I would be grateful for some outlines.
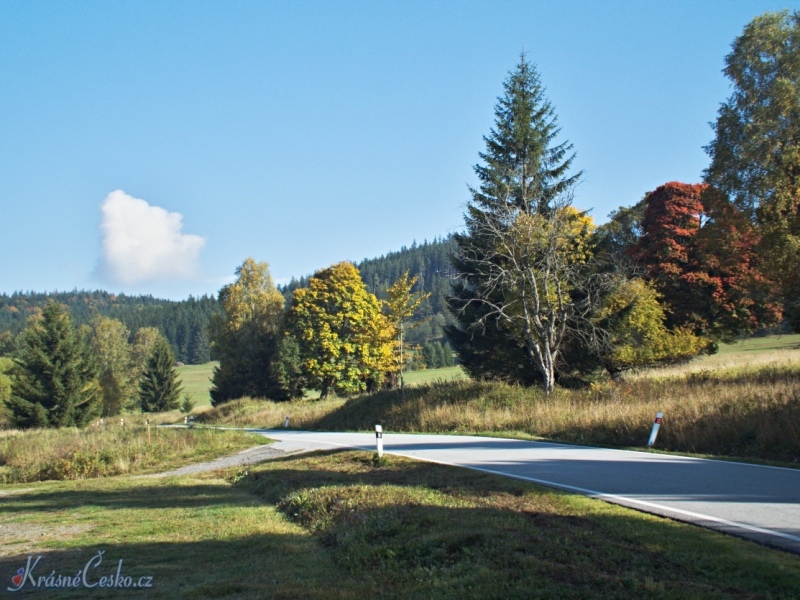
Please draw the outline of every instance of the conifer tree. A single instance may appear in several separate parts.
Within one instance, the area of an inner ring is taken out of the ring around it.
[[[45,427],[84,426],[100,414],[102,399],[94,365],[86,348],[76,334],[66,310],[59,304],[52,302],[42,312],[41,318],[30,322],[21,336],[11,396],[7,403],[13,421],[17,427]]]
[[[204,364],[210,361],[210,345],[207,333],[205,327],[201,326],[197,326],[193,331],[192,337],[188,349],[188,360],[189,364],[197,365]]]
[[[502,379],[529,385],[542,380],[542,376],[533,368],[524,344],[495,319],[486,319],[491,310],[486,303],[474,302],[478,297],[478,287],[490,277],[489,257],[497,240],[486,231],[497,229],[494,225],[511,210],[527,214],[546,216],[554,211],[554,201],[574,186],[582,173],[570,173],[574,156],[570,142],[552,143],[560,131],[553,106],[545,97],[539,74],[523,53],[515,69],[504,83],[504,93],[495,107],[495,124],[489,136],[485,137],[486,151],[479,155],[483,162],[474,168],[480,182],[479,188],[470,190],[472,197],[465,216],[466,232],[455,236],[458,250],[451,259],[460,279],[454,283],[454,294],[448,298],[448,307],[457,324],[444,328],[447,336],[459,355],[464,368],[474,377]]]
[[[155,344],[146,362],[145,368],[139,382],[139,396],[142,412],[163,412],[177,409],[180,404],[180,395],[182,387],[178,380],[174,357],[166,340],[162,336]]]

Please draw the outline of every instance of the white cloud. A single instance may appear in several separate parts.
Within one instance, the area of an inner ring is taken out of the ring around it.
[[[114,283],[128,285],[152,280],[191,279],[195,274],[197,258],[206,241],[201,236],[181,233],[183,215],[150,204],[143,200],[131,197],[120,189],[109,194],[101,204],[101,215],[102,255],[97,271],[101,277]]]

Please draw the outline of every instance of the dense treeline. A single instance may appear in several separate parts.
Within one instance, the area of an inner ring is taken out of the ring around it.
[[[212,296],[190,297],[182,301],[174,301],[145,296],[116,295],[105,291],[74,290],[70,292],[16,292],[12,294],[0,294],[0,336],[5,331],[15,336],[21,332],[30,316],[39,315],[51,300],[67,307],[71,320],[77,327],[89,324],[97,314],[118,320],[131,332],[131,342],[136,331],[145,327],[156,327],[166,338],[177,361],[189,364],[201,364],[211,360],[208,329],[213,316],[221,311],[218,299]],[[437,342],[449,352],[450,347],[444,339],[443,328],[452,320],[446,309],[445,297],[450,293],[450,283],[455,273],[449,258],[454,248],[452,237],[446,237],[405,247],[377,258],[365,259],[357,266],[368,289],[382,300],[386,299],[386,290],[406,272],[418,279],[412,291],[427,294],[408,331],[407,344],[420,350],[412,365],[415,369],[450,364],[450,357],[429,361],[426,357],[438,356],[434,347]],[[279,288],[289,304],[294,290],[308,286],[309,277],[300,277]]]
[[[52,301],[67,307],[72,322],[77,326],[88,325],[95,316],[100,315],[119,320],[133,335],[142,327],[156,327],[167,340],[177,361],[193,364],[201,364],[209,360],[208,326],[212,316],[220,311],[217,299],[211,296],[191,297],[182,301],[173,301],[155,298],[151,296],[130,296],[123,294],[116,295],[105,291],[74,291],[69,292],[33,293],[0,294],[0,334],[7,332],[15,336],[21,332],[30,316],[41,315],[44,308]]]
[[[366,259],[357,265],[362,278],[370,290],[380,299],[386,299],[386,290],[406,272],[412,277],[418,277],[417,282],[412,291],[424,294],[430,294],[422,303],[416,319],[420,324],[409,332],[408,343],[422,344],[429,341],[442,339],[444,326],[452,321],[446,306],[446,298],[451,292],[451,282],[456,274],[450,258],[456,246],[451,235],[431,242],[415,243],[409,248],[404,247],[399,250],[374,259]]]

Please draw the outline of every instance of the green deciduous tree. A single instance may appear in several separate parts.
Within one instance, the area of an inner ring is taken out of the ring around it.
[[[123,410],[133,408],[136,389],[136,379],[138,375],[134,363],[128,338],[130,334],[127,328],[118,320],[97,315],[90,323],[89,345],[98,371],[98,379],[101,387],[103,399],[103,416],[119,415]]]
[[[721,106],[714,126],[716,137],[705,149],[713,160],[705,173],[707,182],[730,196],[740,209],[753,213],[758,206],[771,203],[784,184],[796,182],[800,174],[797,150],[800,143],[800,13],[784,11],[761,15],[748,24],[733,44],[731,53],[726,56],[724,73],[732,81],[733,93]]]
[[[705,149],[713,160],[705,173],[706,181],[730,197],[738,207],[758,223],[762,240],[761,254],[769,257],[765,264],[769,274],[781,287],[787,312],[796,328],[800,330],[800,205],[800,12],[781,11],[756,17],[733,43],[732,52],[726,56],[724,72],[733,85],[732,95],[721,106],[714,126],[715,138]]]
[[[291,397],[296,390],[284,387],[281,378],[286,373],[276,373],[281,341],[284,310],[284,297],[274,286],[267,263],[259,263],[248,257],[236,271],[237,281],[222,288],[219,293],[219,302],[223,312],[212,319],[210,337],[215,355],[221,364],[213,371],[212,404],[216,405],[239,397],[268,398],[279,400]]]
[[[11,395],[11,380],[10,373],[13,369],[14,363],[11,358],[0,356],[0,409],[4,409]]]
[[[180,404],[180,394],[182,389],[175,366],[175,360],[169,345],[164,338],[160,338],[154,345],[146,362],[145,368],[139,380],[139,397],[142,412],[163,412],[177,409]]]
[[[596,253],[619,259],[630,254],[631,250],[637,245],[642,235],[642,223],[646,206],[646,197],[631,207],[621,207],[611,213],[608,222],[596,228],[594,244]]]
[[[139,377],[144,370],[146,362],[157,342],[164,337],[156,327],[140,327],[134,335],[131,347],[131,359],[135,375],[134,379],[138,381]]]
[[[385,374],[395,368],[392,354],[395,329],[382,313],[380,300],[366,290],[358,271],[351,263],[343,262],[317,272],[309,281],[309,287],[295,290],[289,315],[289,330],[297,343],[304,373],[310,387],[320,390],[323,399],[332,391],[342,395],[357,393],[382,384]]]
[[[20,427],[41,427],[84,426],[101,413],[102,398],[95,368],[86,348],[76,334],[66,310],[56,303],[51,303],[43,310],[41,318],[31,320],[21,336],[14,372],[11,396],[7,404],[14,424]]]

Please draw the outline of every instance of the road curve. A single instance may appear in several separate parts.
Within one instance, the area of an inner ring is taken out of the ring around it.
[[[384,432],[383,442],[386,453],[512,477],[578,493],[628,507],[725,532],[800,554],[800,470],[641,452],[585,447],[572,445],[486,437],[392,433]],[[287,430],[251,430],[278,441],[274,448],[288,452],[342,447],[375,450],[375,433],[308,432]]]

